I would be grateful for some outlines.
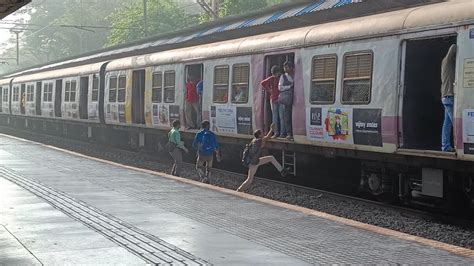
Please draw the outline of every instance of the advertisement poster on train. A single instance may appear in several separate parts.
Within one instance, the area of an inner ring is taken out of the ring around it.
[[[320,140],[324,139],[324,132],[322,124],[322,108],[308,108],[307,113],[307,121],[309,121],[309,124],[307,124],[307,138],[310,140]]]
[[[167,124],[170,126],[172,126],[172,122],[175,120],[179,120],[180,118],[180,107],[177,105],[169,105],[169,106],[166,110],[168,113],[168,119]],[[166,122],[166,118],[160,116],[160,122],[162,121]],[[165,115],[164,112],[163,115]],[[161,108],[159,111],[160,112]],[[164,123],[163,125],[165,125]]]
[[[344,143],[350,144],[353,142],[352,133],[352,110],[347,108],[324,108],[323,111],[324,116],[323,120],[324,134],[324,139],[329,142]]]
[[[352,110],[348,108],[321,108],[313,107],[307,109],[307,122],[307,137],[309,140],[353,144],[352,127]]]
[[[463,80],[463,87],[466,88],[474,88],[474,58],[469,58],[471,59],[465,59],[464,63]]]
[[[253,131],[252,124],[252,108],[250,107],[238,107],[236,108],[237,120],[236,118],[237,124],[237,133],[240,134],[252,135]]]
[[[375,146],[383,146],[382,140],[381,123],[381,119],[382,109],[353,109],[353,132],[354,144],[362,145]]]
[[[463,133],[464,153],[467,154],[474,154],[474,109],[467,109],[463,111],[463,122],[462,120],[463,128]]]
[[[214,132],[227,133],[237,133],[236,112],[236,108],[232,106],[218,105],[216,106],[211,106],[211,128]]]

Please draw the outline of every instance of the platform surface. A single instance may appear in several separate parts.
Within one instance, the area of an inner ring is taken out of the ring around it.
[[[148,263],[157,263],[179,265],[305,265],[322,263],[343,264],[474,264],[473,259],[430,246],[392,236],[383,235],[294,210],[264,203],[224,192],[171,179],[167,177],[135,170],[87,158],[34,143],[0,135],[0,265],[111,264],[142,265]]]

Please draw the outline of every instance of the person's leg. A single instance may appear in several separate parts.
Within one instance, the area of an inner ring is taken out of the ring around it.
[[[175,159],[176,165],[175,174],[176,176],[180,176],[180,173],[182,165],[182,153],[180,149],[178,148],[176,148],[174,149],[175,153]]]
[[[205,178],[204,171],[203,169],[205,161],[201,158],[203,157],[198,155],[198,157],[196,163],[196,170],[200,179],[201,182],[203,182]]]
[[[259,165],[262,165],[270,163],[273,164],[276,169],[280,172],[284,169],[283,168],[281,164],[276,160],[274,156],[264,156],[266,157],[261,157],[259,160]]]
[[[254,176],[259,166],[259,163],[258,165],[254,165],[250,164],[249,166],[247,179],[245,180],[237,190],[237,191],[241,192],[246,190],[250,185],[253,181]]]
[[[199,102],[195,102],[192,104],[194,112],[196,113],[195,128],[199,127],[199,126],[201,123],[201,115],[199,113]]]
[[[185,113],[186,123],[186,127],[190,127],[191,128],[195,127],[194,123],[194,119],[192,117],[192,103],[190,103],[187,101],[185,101]]]
[[[209,184],[211,181],[211,171],[212,169],[214,156],[213,155],[209,156],[206,160],[206,175],[208,179]]]
[[[285,127],[288,139],[289,138],[293,138],[292,125],[292,105],[287,105],[289,106],[284,106],[285,112]]]
[[[287,135],[286,121],[285,118],[286,113],[285,106],[282,104],[280,104],[279,109],[280,127],[280,137],[285,138]]]
[[[174,162],[171,170],[171,175],[176,175],[176,169],[177,165],[176,160],[175,150],[177,149],[173,149],[169,154],[170,154]]]
[[[451,141],[451,134],[453,122],[453,106],[454,102],[452,97],[446,97],[442,99],[442,102],[444,106],[445,112],[443,125],[442,130],[442,138],[441,142],[442,146],[442,151],[450,151],[452,150]]]
[[[279,137],[280,133],[280,129],[279,112],[279,103],[277,102],[272,102],[271,104],[272,118],[272,122],[274,125],[274,135],[275,137]]]
[[[197,116],[198,126],[201,124],[202,120],[202,96],[199,96],[198,110],[197,114],[198,114]]]

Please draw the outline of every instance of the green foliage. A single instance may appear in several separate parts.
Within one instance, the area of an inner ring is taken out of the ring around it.
[[[182,8],[172,0],[148,0],[147,3],[147,31],[149,36],[173,31],[188,27],[197,23],[197,17],[186,14]],[[118,9],[107,18],[114,29],[111,32],[107,39],[106,46],[112,46],[137,40],[145,37],[144,25],[143,6],[142,1],[136,1],[133,5]]]

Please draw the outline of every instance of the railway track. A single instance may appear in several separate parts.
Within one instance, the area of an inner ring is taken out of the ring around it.
[[[474,240],[472,236],[474,232],[474,220],[459,217],[433,211],[416,209],[398,205],[390,204],[319,189],[261,177],[256,177],[254,186],[250,189],[249,193],[320,211],[366,223],[372,224],[453,244],[474,249]],[[42,134],[33,134],[27,131],[12,130],[4,127],[0,127],[0,132],[77,152],[88,155],[137,167],[158,171],[167,171],[170,167],[170,160],[160,158],[157,163],[157,157],[149,154],[101,146],[90,143]],[[218,186],[234,189],[247,177],[243,174],[220,169],[214,169],[212,184]],[[183,172],[186,178],[197,180],[198,178],[195,172],[194,165],[190,163],[185,163],[185,168]]]

